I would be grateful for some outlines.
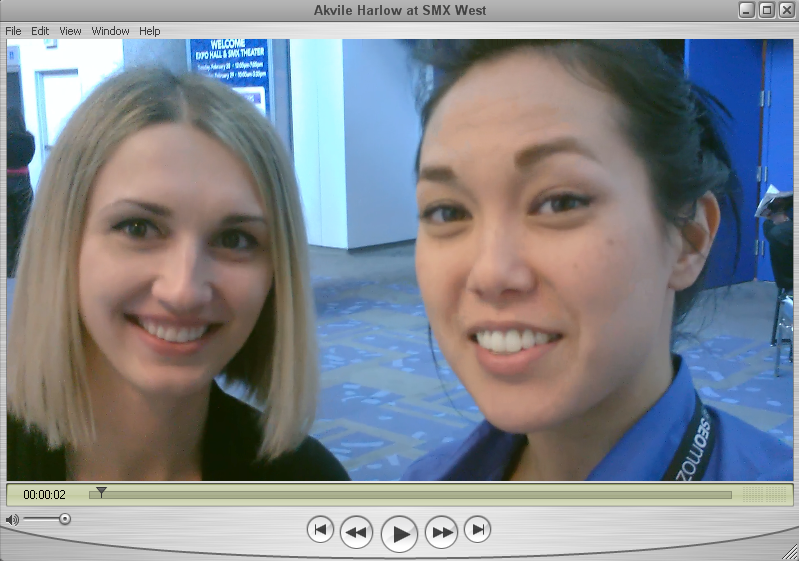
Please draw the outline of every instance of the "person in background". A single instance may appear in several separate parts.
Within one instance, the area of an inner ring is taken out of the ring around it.
[[[9,107],[7,111],[7,277],[11,278],[15,276],[20,244],[30,210],[33,194],[28,167],[35,154],[35,141],[33,135],[26,130],[21,111],[15,107]]]
[[[196,74],[174,75],[166,70],[141,69],[122,72],[97,87],[70,117],[45,165],[20,252],[18,279],[8,331],[7,398],[9,415],[7,447],[8,481],[334,481],[350,479],[340,462],[309,433],[315,414],[319,375],[306,237],[299,193],[290,156],[270,122],[250,102],[217,80]],[[222,388],[242,385],[251,407]]]
[[[446,360],[486,418],[464,441],[444,445],[411,465],[403,478],[410,480],[627,481],[793,480],[793,451],[786,443],[700,400],[686,360],[674,352],[674,329],[691,309],[707,269],[707,259],[720,223],[720,200],[730,205],[737,185],[729,157],[716,127],[714,99],[694,86],[650,41],[486,40],[422,43],[420,59],[441,71],[441,81],[422,111],[423,133],[417,159],[417,202],[420,218],[416,247],[417,278],[431,328]]]
[[[772,260],[775,276],[779,275],[787,281],[793,278],[793,226],[792,222],[793,210],[793,196],[775,200],[769,208],[769,212],[763,224],[764,235],[769,242],[772,254]]]
[[[776,199],[770,204],[764,216],[763,228],[764,234],[769,243],[769,251],[772,268],[773,276],[778,289],[778,295],[775,314],[775,321],[772,331],[771,344],[775,345],[777,341],[778,316],[782,300],[785,295],[793,291],[793,195]]]

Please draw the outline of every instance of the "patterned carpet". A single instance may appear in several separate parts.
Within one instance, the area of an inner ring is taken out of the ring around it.
[[[316,422],[312,431],[342,462],[355,480],[396,480],[413,460],[444,443],[465,437],[482,418],[472,399],[436,350],[437,370],[428,343],[427,321],[416,285],[373,281],[338,281],[316,276],[314,283],[318,317],[318,334],[321,350],[322,388]],[[755,340],[718,334],[711,338],[677,348],[688,362],[697,388],[706,402],[782,439],[793,446],[793,367],[787,360],[786,348],[780,377],[774,377],[775,350],[766,339]],[[13,281],[8,281],[8,311],[12,305]]]
[[[322,390],[317,420],[313,432],[342,462],[355,480],[396,480],[413,460],[441,444],[465,437],[482,418],[473,401],[436,350],[437,372],[429,346],[426,319],[417,286],[366,281],[334,283],[324,278],[315,278],[322,374]],[[722,335],[678,349],[689,363],[697,388],[705,401],[793,444],[793,385],[792,364],[782,367],[780,378],[774,376],[775,349],[766,340],[758,341]]]

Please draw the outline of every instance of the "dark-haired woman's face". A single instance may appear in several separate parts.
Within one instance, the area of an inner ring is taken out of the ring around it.
[[[682,268],[680,237],[665,230],[653,202],[645,163],[636,155],[618,122],[622,112],[614,98],[576,79],[557,62],[531,52],[519,52],[472,68],[442,99],[428,124],[421,152],[417,200],[421,217],[416,252],[417,277],[433,331],[447,360],[490,421],[504,430],[529,433],[573,420],[603,404],[631,403],[671,377],[668,355],[674,290],[694,282],[695,274]]]

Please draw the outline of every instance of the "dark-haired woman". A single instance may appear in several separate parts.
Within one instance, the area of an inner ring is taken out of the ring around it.
[[[26,131],[22,115],[16,108],[8,108],[7,113],[7,208],[8,215],[7,230],[7,276],[13,278],[15,274],[20,242],[30,210],[33,195],[28,168],[35,152],[35,144],[33,135]]]
[[[460,41],[435,43],[428,59],[442,71],[442,82],[423,110],[424,133],[419,152],[417,198],[420,216],[416,258],[417,275],[431,327],[447,361],[487,418],[465,441],[448,445],[419,460],[405,475],[412,480],[636,481],[792,480],[792,451],[787,445],[728,414],[701,403],[686,363],[672,351],[672,328],[685,316],[702,284],[708,254],[720,223],[720,205],[736,184],[728,156],[710,118],[707,96],[698,93],[653,44],[643,41]]]

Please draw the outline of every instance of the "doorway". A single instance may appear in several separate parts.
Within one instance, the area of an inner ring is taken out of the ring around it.
[[[46,159],[65,123],[82,99],[82,89],[77,69],[37,72],[36,77],[40,143],[43,148],[42,153],[42,162]]]

